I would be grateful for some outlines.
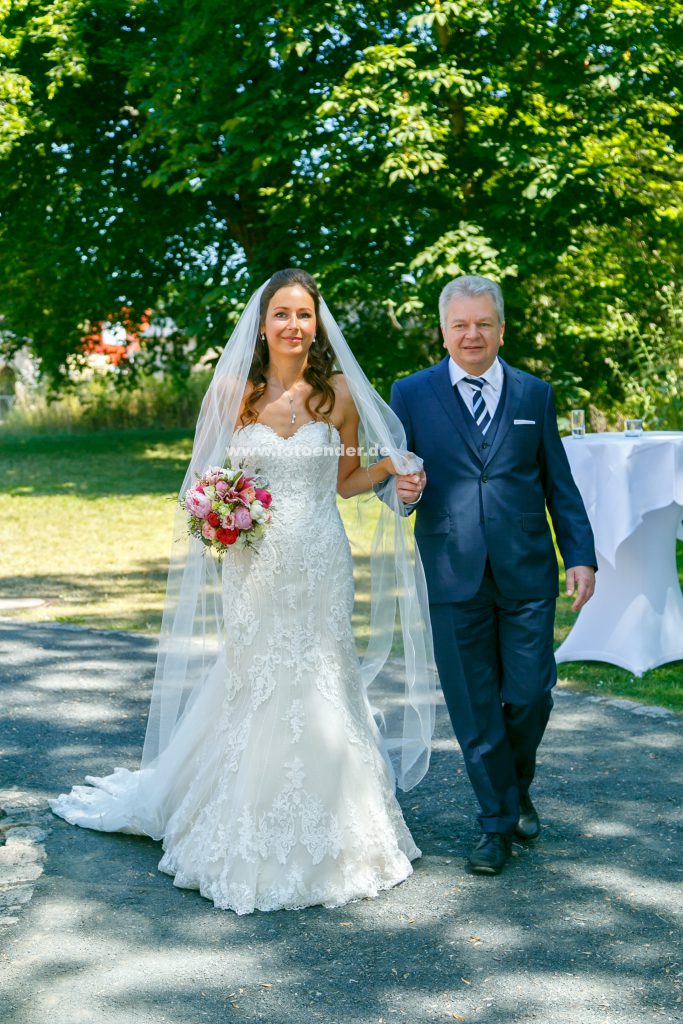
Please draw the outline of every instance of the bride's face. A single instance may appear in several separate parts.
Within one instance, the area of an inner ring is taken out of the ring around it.
[[[294,285],[279,289],[273,296],[268,306],[265,320],[262,329],[265,334],[269,349],[271,355],[306,355],[315,337],[316,319],[314,301],[310,294],[302,286]]]

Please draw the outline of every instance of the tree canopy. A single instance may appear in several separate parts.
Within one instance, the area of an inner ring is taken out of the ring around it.
[[[440,356],[436,304],[442,283],[458,273],[482,273],[502,281],[508,305],[507,357],[553,380],[567,402],[585,393],[603,407],[624,396],[624,381],[643,364],[636,338],[656,337],[663,360],[673,365],[682,304],[675,280],[681,245],[681,66],[683,3],[672,0],[601,0],[590,4],[566,0],[425,0],[415,3],[320,0],[241,4],[225,0],[103,0],[95,6],[81,0],[0,0],[2,126],[0,134],[0,307],[5,344],[31,343],[48,374],[56,375],[91,323],[124,308],[170,316],[183,334],[198,338],[197,355],[223,344],[247,294],[274,270],[294,263],[313,271],[369,375],[381,385]]]

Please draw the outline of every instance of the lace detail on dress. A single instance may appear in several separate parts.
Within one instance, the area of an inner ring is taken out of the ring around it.
[[[300,740],[303,733],[305,722],[305,717],[304,704],[300,699],[293,700],[289,710],[285,712],[283,718],[289,725],[292,737],[292,742],[296,743]]]
[[[159,869],[174,875],[177,886],[198,889],[219,907],[244,912],[321,904],[336,906],[395,885],[411,873],[410,861],[419,855],[400,813],[362,683],[351,625],[354,596],[351,552],[336,504],[339,435],[335,428],[312,420],[286,440],[259,422],[236,431],[232,444],[250,470],[259,470],[268,479],[273,495],[273,521],[258,549],[230,550],[224,558],[222,576],[226,644],[218,662],[159,764],[157,818],[163,819],[164,854]]]

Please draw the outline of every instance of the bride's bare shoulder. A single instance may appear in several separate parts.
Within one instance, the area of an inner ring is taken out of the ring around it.
[[[330,383],[335,393],[335,399],[343,403],[353,402],[351,392],[348,383],[344,374],[340,372],[335,372],[330,379]]]
[[[335,419],[338,419],[337,427],[343,423],[352,423],[357,422],[358,415],[354,400],[346,378],[343,373],[335,373],[331,379],[331,383],[335,393]]]
[[[240,380],[234,375],[225,374],[215,379],[212,383],[211,388],[215,394],[224,402],[233,402],[238,396],[241,403],[244,403],[255,388],[251,381],[247,380],[246,383]]]
[[[254,385],[251,381],[247,380],[243,390],[240,405],[238,419],[239,424],[243,424],[243,418],[245,406],[254,389]]]

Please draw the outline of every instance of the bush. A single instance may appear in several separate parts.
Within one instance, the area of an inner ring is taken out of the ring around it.
[[[137,428],[190,428],[194,426],[202,399],[211,377],[211,370],[199,370],[183,378],[137,373],[133,382],[123,382],[112,372],[83,375],[56,395],[50,394],[43,385],[16,402],[1,425],[9,433],[25,432],[40,433]]]
[[[646,428],[683,430],[683,293],[672,284],[661,289],[658,294],[661,304],[661,316],[658,322],[640,324],[634,315],[618,305],[609,309],[614,338],[614,354],[606,357],[605,362],[612,372],[620,404],[616,424],[620,428],[627,417],[643,418]]]

